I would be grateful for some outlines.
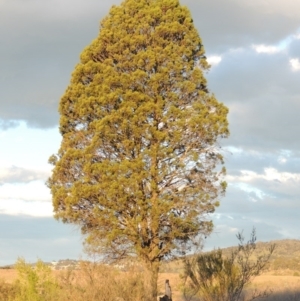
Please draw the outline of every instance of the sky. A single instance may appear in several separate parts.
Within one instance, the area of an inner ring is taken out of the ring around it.
[[[229,108],[230,137],[221,141],[227,170],[228,189],[225,197],[221,198],[221,204],[212,217],[215,225],[214,232],[205,242],[205,250],[237,244],[236,234],[242,230],[248,238],[252,228],[256,228],[258,240],[263,241],[282,239],[300,239],[300,201],[300,140],[298,134],[300,122],[300,0],[182,0],[181,4],[188,6],[205,48],[208,61],[211,65],[210,71],[206,74],[209,90]],[[78,62],[80,53],[99,34],[99,23],[111,6],[120,4],[121,0],[0,0],[0,219],[0,265],[11,264],[21,257],[32,262],[39,258],[46,261],[70,258],[75,259],[84,257],[80,232],[76,227],[56,221],[53,217],[50,192],[44,183],[51,173],[51,166],[47,163],[49,156],[57,152],[61,139],[58,129],[58,103],[70,80],[71,73]]]

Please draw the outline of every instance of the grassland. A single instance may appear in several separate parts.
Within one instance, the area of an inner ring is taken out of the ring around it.
[[[296,276],[282,275],[275,276],[275,275],[269,272],[268,273],[261,275],[254,279],[254,280],[248,288],[247,286],[247,292],[249,296],[252,291],[258,290],[261,291],[268,289],[271,292],[268,298],[263,300],[272,301],[270,300],[279,301],[296,301],[300,300],[300,277]],[[173,296],[173,301],[184,301],[184,299],[181,292],[182,280],[179,273],[159,273],[158,288],[160,294],[164,294],[164,283],[166,279],[169,279],[172,286]],[[0,270],[0,279],[5,282],[12,284],[17,278],[17,271],[13,269],[9,270]],[[64,271],[54,271],[57,277],[66,272]],[[126,275],[124,272],[124,276]]]
[[[250,285],[246,289],[246,295],[249,296],[255,291],[260,291],[269,290],[269,296],[263,300],[272,301],[300,301],[300,241],[294,240],[285,240],[266,243],[257,243],[257,253],[259,254],[272,243],[276,243],[276,249],[270,262],[269,268],[261,275],[254,279]],[[132,292],[134,288],[140,285],[141,292],[144,289],[141,285],[141,280],[146,281],[147,277],[139,272],[135,275],[136,271],[122,271],[112,272],[108,274],[107,270],[98,270],[98,276],[92,276],[94,272],[85,268],[87,270],[81,269],[72,271],[60,270],[52,270],[51,275],[55,276],[54,278],[59,279],[61,287],[68,291],[68,298],[72,297],[72,301],[83,300],[94,300],[82,293],[92,284],[91,280],[95,281],[95,294],[101,294],[101,285],[99,288],[97,282],[102,282],[102,289],[105,287],[109,288],[110,283],[105,283],[109,277],[117,275],[114,281],[119,281],[124,286],[128,286],[127,290],[121,289],[124,296],[128,293]],[[183,265],[181,261],[173,261],[162,265],[158,283],[158,290],[160,294],[164,294],[164,284],[166,279],[169,279],[172,287],[173,295],[173,301],[184,301],[182,294],[182,290],[183,281],[181,277],[183,270]],[[1,287],[6,284],[13,285],[18,277],[17,270],[13,269],[0,269],[0,281]],[[71,284],[81,289],[75,292],[71,290]],[[222,252],[229,254],[232,248],[228,248]],[[133,300],[147,300],[142,298]],[[79,292],[82,296],[78,296]]]

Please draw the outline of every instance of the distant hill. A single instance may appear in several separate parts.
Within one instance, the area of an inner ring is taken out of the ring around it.
[[[77,269],[79,265],[79,261],[77,260],[67,259],[63,259],[65,260],[61,260],[49,262],[44,262],[45,264],[49,266],[54,270],[58,270]],[[10,265],[8,265],[0,267],[0,269],[14,269],[14,264]],[[31,266],[33,266],[37,263],[32,263]]]
[[[260,255],[266,252],[267,249],[273,244],[275,244],[275,250],[270,260],[270,265],[268,270],[273,272],[276,274],[282,274],[290,271],[288,274],[300,275],[300,240],[284,239],[286,240],[276,240],[268,242],[257,242],[256,247],[256,255]],[[176,261],[169,262],[167,263],[163,263],[161,270],[163,272],[174,272],[179,273],[183,271],[183,265],[181,259]],[[228,257],[231,253],[237,246],[232,247],[224,248],[222,250],[224,255]]]
[[[256,250],[258,255],[264,253],[264,251],[268,249],[272,244],[275,244],[275,250],[270,260],[270,266],[269,270],[277,271],[280,270],[287,270],[296,271],[300,272],[300,240],[284,239],[286,240],[276,240],[268,242],[257,242],[256,246],[257,246]],[[235,247],[223,248],[223,254],[228,255]]]

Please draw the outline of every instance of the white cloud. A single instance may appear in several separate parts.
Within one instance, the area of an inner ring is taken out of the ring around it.
[[[25,184],[23,183],[13,184],[7,183],[0,186],[0,203],[4,200],[17,200],[42,202],[49,202],[51,199],[50,192],[43,181],[33,181]]]
[[[294,72],[295,71],[299,71],[300,69],[300,62],[298,58],[294,58],[296,59],[290,59],[290,61],[289,61],[291,66]]]
[[[279,172],[277,169],[273,168],[265,168],[263,174],[260,174],[253,171],[247,170],[241,170],[241,175],[237,176],[228,175],[227,177],[228,181],[233,182],[235,182],[248,183],[258,179],[262,179],[268,181],[278,181],[282,183],[285,183],[291,181],[295,181],[300,183],[300,174],[296,173],[284,172]]]
[[[288,161],[287,160],[285,157],[281,156],[279,158],[278,156],[278,161],[280,164],[284,164]]]
[[[258,53],[263,53],[272,54],[276,53],[280,51],[280,48],[276,46],[266,45],[263,44],[259,45],[254,45],[252,46],[254,50]]]
[[[279,41],[276,45],[269,45],[261,44],[255,45],[257,44],[252,45],[252,48],[258,53],[262,53],[273,54],[286,50],[289,46],[294,40],[300,39],[300,34],[291,34],[289,35],[288,35],[283,39]]]
[[[220,56],[209,56],[207,57],[207,61],[211,66],[215,66],[217,65],[222,61],[222,57]]]
[[[262,178],[267,179],[265,180],[272,181],[277,180],[284,183],[290,181],[290,180],[298,182],[300,182],[300,174],[294,173],[284,172],[280,172],[278,171],[274,168],[265,168],[265,175],[262,175]]]
[[[233,154],[239,154],[243,153],[244,150],[241,148],[233,146],[226,146],[225,145],[224,150],[229,152]]]
[[[53,216],[53,208],[51,202],[36,201],[32,202],[27,202],[22,200],[16,199],[15,200],[11,199],[0,199],[0,213],[2,214],[13,215],[26,215],[34,217],[49,217]]]
[[[255,202],[256,202],[259,200],[263,200],[266,195],[263,191],[253,186],[246,183],[245,183],[240,182],[233,185],[237,187],[241,190],[247,193],[250,201]]]
[[[50,170],[37,170],[31,169],[33,170],[23,168],[16,166],[5,166],[5,164],[1,164],[3,162],[0,162],[0,181],[0,185],[4,183],[6,184],[9,183],[17,183],[21,182],[26,183],[31,182],[37,180],[41,180],[46,181],[46,180],[50,175]]]

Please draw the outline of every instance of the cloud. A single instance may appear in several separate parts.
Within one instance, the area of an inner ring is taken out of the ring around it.
[[[290,64],[289,47],[293,44],[286,44],[286,51],[273,52],[271,56],[269,53],[258,53],[252,47],[235,49],[222,53],[222,63],[218,65],[218,68],[213,68],[207,76],[210,89],[217,97],[221,101],[229,107],[229,121],[231,132],[231,136],[224,143],[228,145],[250,149],[262,150],[269,151],[274,148],[296,150],[300,149],[300,141],[295,138],[294,134],[300,126],[299,112],[300,108],[300,104],[299,99],[300,95],[298,87],[300,79],[300,73],[292,71]],[[297,61],[294,61],[294,67],[298,68]]]
[[[230,187],[229,189],[237,189],[243,191],[247,197],[246,199],[254,201],[259,201],[267,199],[271,201],[275,199],[290,200],[297,200],[297,197],[300,193],[300,175],[298,165],[299,167],[300,160],[299,155],[285,150],[279,151],[276,153],[262,153],[244,150],[242,153],[236,153],[230,156],[227,162],[227,166],[228,174],[226,178]]]
[[[265,222],[252,220],[244,217],[238,216],[233,220],[226,218],[226,216],[222,216],[220,220],[214,220],[215,227],[213,233],[206,239],[204,247],[204,251],[212,250],[218,248],[229,247],[238,245],[238,240],[236,236],[237,233],[242,233],[246,241],[250,238],[250,235],[253,228],[257,229],[256,230],[257,236],[257,241],[267,241],[281,239],[288,236],[285,236],[282,232],[283,228],[279,227],[275,225],[271,225]],[[292,233],[287,233],[289,235]]]
[[[219,64],[222,60],[222,57],[220,56],[208,56],[207,59],[207,61],[210,65],[215,66]]]
[[[120,4],[121,0],[88,1],[78,0],[74,1],[68,0],[64,1],[52,0],[46,2],[35,0],[20,1],[20,0],[2,1],[0,15],[0,35],[1,39],[0,62],[2,88],[0,94],[2,129],[16,125],[10,121],[24,121],[31,127],[47,128],[57,126],[59,118],[57,110],[60,97],[68,85],[72,71],[79,60],[79,55],[86,46],[98,35],[99,27],[99,21],[106,15],[113,4]],[[187,4],[194,16],[194,21],[200,32],[209,57],[214,57],[209,53],[221,53],[231,48],[241,48],[253,45],[272,45],[283,39],[292,33],[296,33],[299,26],[299,5],[297,1],[291,2],[290,7],[272,3],[256,1],[250,4],[246,1],[230,0],[199,1],[185,0],[181,4]],[[212,65],[219,62],[215,56]]]
[[[233,229],[237,227],[239,231],[245,230],[246,237],[253,227],[257,228],[258,239],[267,241],[272,239],[293,238],[299,239],[300,237],[297,230],[300,225],[298,214],[300,207],[299,203],[300,187],[300,177],[299,168],[300,160],[299,153],[284,149],[273,149],[269,152],[245,148],[232,147],[225,147],[224,152],[227,171],[227,175],[226,180],[228,184],[226,196],[220,200],[220,206],[212,216],[215,227],[213,234],[208,239],[205,244],[205,249],[211,249],[217,247],[236,245],[237,241]],[[280,162],[284,158],[284,163]]]
[[[19,124],[19,122],[15,120],[0,120],[0,129],[2,130],[6,130],[10,128],[14,128],[18,126]]]
[[[296,18],[300,16],[299,9],[300,9],[300,5],[298,1],[291,0],[279,1],[273,2],[275,1],[269,0],[262,1],[260,0],[254,0],[250,2],[245,0],[242,0],[243,4],[246,6],[261,10],[262,11],[267,14],[272,15],[280,15],[285,16],[291,18]]]
[[[19,16],[30,16],[36,19],[45,20],[43,21],[53,20],[53,18],[60,20],[65,20],[67,19],[76,20],[83,17],[87,17],[94,14],[103,15],[103,11],[107,12],[113,3],[118,4],[122,1],[112,1],[106,0],[100,2],[95,0],[90,0],[88,3],[81,0],[67,0],[63,1],[55,0],[49,0],[46,2],[42,2],[38,0],[29,0],[25,1],[19,0],[8,1],[10,2],[2,4],[2,10],[6,13],[13,14]]]
[[[192,0],[185,0],[180,3],[187,5],[190,9],[205,46],[207,52],[218,51],[225,51],[229,48],[247,47],[253,44],[262,44],[271,45],[284,38],[290,34],[297,31],[299,27],[300,11],[300,1],[288,0],[289,4],[287,4],[283,1],[264,1],[258,0],[250,2],[246,0],[218,0],[210,1],[200,0],[196,1]]]
[[[288,49],[288,51],[289,55],[293,56],[297,56],[299,55],[300,45],[300,38],[299,40],[300,34],[296,33],[297,34],[292,34],[287,38],[285,42]],[[299,26],[299,30],[300,32],[300,28]]]
[[[49,200],[48,202],[42,201],[26,201],[19,199],[8,198],[2,199],[4,198],[0,197],[0,214],[2,214],[14,216],[20,216],[43,217],[53,217],[53,209],[52,204]]]
[[[240,172],[241,176],[228,176],[228,180],[232,182],[234,181],[245,182],[250,182],[258,179],[262,179],[268,181],[277,181],[281,183],[286,183],[290,181],[295,181],[300,183],[300,173],[280,172],[274,168],[264,168],[264,172],[263,174],[259,174],[253,171],[249,170],[241,170]]]
[[[50,176],[52,167],[47,163],[49,156],[57,151],[61,139],[57,129],[46,130],[27,128],[25,124],[21,122],[20,126],[0,132],[1,155],[0,162],[0,213],[9,215],[48,216],[53,216],[50,191],[45,184],[46,180]]]
[[[290,59],[290,61],[289,61],[291,66],[294,72],[295,71],[299,71],[300,69],[300,62],[298,58],[294,59]]]
[[[267,46],[263,44],[259,45],[253,45],[253,47],[257,53],[268,53],[270,54],[275,53],[280,51],[279,47],[273,46]]]
[[[24,215],[36,217],[44,217],[53,216],[53,207],[52,207],[50,191],[46,186],[45,181],[37,180],[40,178],[44,178],[44,173],[28,171],[22,169],[8,169],[8,173],[2,170],[0,176],[2,182],[0,186],[0,213],[10,215]]]
[[[251,201],[254,192],[250,189],[247,191],[236,185],[229,185],[227,190],[226,197],[221,200],[221,206],[217,208],[216,213],[212,216],[215,227],[214,233],[211,238],[214,247],[219,247],[228,246],[236,244],[236,239],[229,229],[236,228],[240,231],[244,230],[250,232],[254,226],[257,230],[259,240],[281,239],[284,237],[300,238],[299,234],[296,230],[300,225],[298,214],[299,207],[297,203],[294,199],[290,199],[290,195],[282,195],[274,198],[269,196],[270,191],[278,196],[277,192],[273,189],[278,184],[270,182],[269,190],[264,185],[260,186],[258,182],[251,182],[251,186],[257,189],[255,190],[264,192],[261,199],[258,197],[256,202]],[[207,247],[212,247],[212,243],[208,241]],[[296,193],[294,189],[290,194]],[[285,236],[282,235],[285,230]]]
[[[57,128],[45,130],[39,129],[27,128],[25,123],[23,121],[18,127],[10,128],[4,131],[0,131],[0,146],[1,144],[0,168],[2,176],[5,174],[10,175],[14,173],[20,174],[26,178],[26,174],[30,174],[35,179],[44,179],[44,176],[49,175],[52,167],[48,163],[48,158],[59,149],[61,138]],[[13,179],[6,178],[11,183]],[[2,181],[0,177],[0,182]]]
[[[57,222],[57,221],[49,217],[42,217],[15,216],[1,215],[0,213],[0,234],[1,238],[0,245],[0,266],[15,263],[18,257],[22,257],[31,262],[36,262],[37,259],[41,259],[46,262],[62,259],[78,259],[82,253],[82,240],[79,231],[73,226]]]
[[[48,171],[40,170],[30,170],[20,167],[15,166],[11,166],[9,167],[2,167],[0,171],[0,185],[2,185],[5,183],[26,183],[38,180],[44,180],[44,181],[49,177],[49,173]]]
[[[11,183],[1,185],[0,188],[0,199],[18,199],[28,201],[49,201],[50,199],[49,189],[48,189],[43,181],[31,181],[33,182],[18,184],[9,184]]]
[[[100,20],[107,14],[112,2],[108,1],[88,1],[78,0],[74,1],[68,0],[64,1],[52,0],[45,2],[33,0],[23,1],[17,0],[1,3],[0,20],[0,36],[1,40],[0,61],[2,88],[0,92],[0,102],[1,106],[0,119],[0,128],[4,129],[13,125],[10,120],[25,121],[30,127],[48,128],[58,126],[58,104],[61,96],[68,85],[73,68],[79,61],[79,56],[82,51],[98,34]]]

